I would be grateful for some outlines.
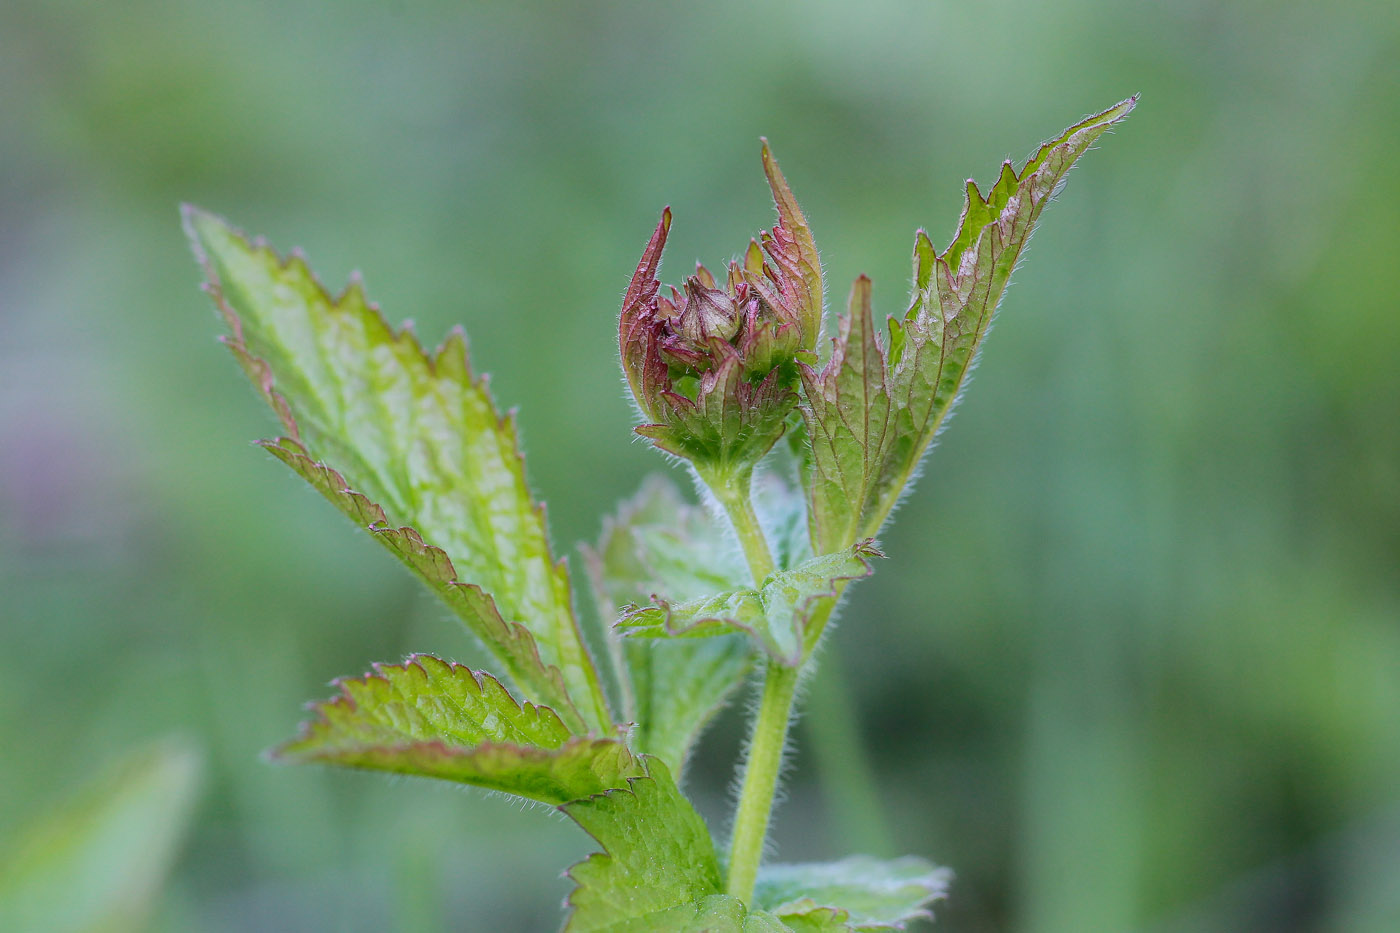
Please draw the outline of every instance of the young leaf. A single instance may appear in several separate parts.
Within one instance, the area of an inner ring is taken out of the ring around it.
[[[834,352],[820,373],[808,365],[802,371],[806,399],[802,410],[813,446],[808,482],[811,499],[810,526],[815,549],[821,554],[876,535],[909,482],[962,387],[1017,261],[1045,205],[1053,197],[1073,164],[1104,132],[1127,116],[1137,101],[1133,97],[1066,130],[1060,137],[1044,144],[1019,174],[1007,162],[986,198],[969,179],[965,208],[952,244],[939,256],[924,232],[917,233],[914,254],[914,298],[904,317],[890,320],[888,346],[880,346],[871,315],[869,279],[856,281],[847,315],[842,318]]]
[[[625,789],[616,789],[564,805],[562,809],[604,848],[570,869],[568,875],[578,885],[566,902],[571,911],[565,933],[705,929],[686,925],[673,914],[668,926],[657,926],[660,917],[722,891],[721,872],[710,835],[700,816],[677,788],[666,766],[657,759],[647,758],[645,777],[631,779]]]
[[[337,680],[340,696],[312,706],[318,717],[303,725],[300,736],[274,750],[274,758],[299,762],[315,762],[443,779],[474,785],[556,805],[627,785],[626,781],[645,772],[621,740],[575,735],[550,708],[517,703],[499,682],[487,674],[424,655],[415,655],[402,665],[378,665],[365,677]]]
[[[200,769],[199,755],[182,745],[166,742],[138,752],[99,774],[97,780],[41,818],[30,829],[7,841],[0,857],[0,930],[75,933],[100,930],[115,933],[148,929],[149,915],[186,831],[196,795]]]
[[[426,354],[410,330],[392,331],[356,280],[337,298],[330,297],[298,254],[284,261],[263,244],[252,244],[214,215],[186,207],[185,226],[208,278],[207,287],[231,332],[224,341],[278,415],[288,436],[266,446],[378,539],[435,589],[499,658],[528,698],[551,704],[573,724],[604,731],[612,724],[595,671],[574,618],[567,570],[550,553],[543,511],[530,496],[513,420],[499,415],[482,379],[473,378],[464,336],[456,330],[435,354]]]
[[[617,624],[618,629],[635,638],[700,638],[742,631],[751,635],[760,647],[779,663],[792,668],[802,661],[806,648],[806,624],[822,601],[837,598],[844,582],[862,578],[871,574],[870,559],[883,556],[869,539],[834,553],[813,558],[796,568],[774,572],[758,588],[744,587],[705,597],[674,603],[660,596],[653,597],[653,606],[631,609]]]
[[[950,873],[914,856],[884,862],[863,855],[829,863],[793,865],[772,865],[761,868],[755,894],[756,905],[770,911],[796,930],[829,928],[814,923],[844,923],[831,929],[877,930],[902,929],[912,920],[932,917],[928,905],[947,896]]]
[[[683,599],[734,586],[748,577],[746,567],[736,547],[726,539],[726,530],[702,508],[686,504],[676,486],[662,476],[653,476],[606,521],[597,548],[582,548],[599,614],[605,619],[615,619],[619,607],[643,601],[657,591]],[[751,644],[743,635],[703,640],[611,640],[620,653],[619,667],[625,670],[624,683],[630,686],[626,716],[636,724],[632,739],[634,749],[660,758],[679,774],[689,749],[701,730],[743,679],[753,664]]]

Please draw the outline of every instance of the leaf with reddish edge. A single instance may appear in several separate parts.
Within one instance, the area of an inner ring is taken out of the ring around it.
[[[1136,96],[1075,125],[1041,147],[1018,174],[1007,161],[987,197],[969,179],[965,209],[950,247],[940,256],[923,230],[917,233],[914,254],[914,296],[906,315],[889,321],[889,336],[885,347],[878,342],[871,313],[869,281],[862,276],[853,288],[850,309],[841,321],[832,356],[820,371],[806,364],[802,368],[805,403],[801,406],[813,449],[806,479],[810,496],[809,523],[814,547],[818,554],[841,549],[862,538],[876,536],[901,495],[908,489],[922,458],[956,400],[1019,257],[1046,204],[1053,198],[1070,168],[1101,135],[1132,112]]]
[[[492,650],[495,657],[504,664],[512,680],[534,698],[551,706],[574,730],[587,731],[582,718],[575,707],[557,667],[543,665],[535,638],[521,623],[504,621],[493,599],[477,585],[460,582],[451,560],[443,550],[425,543],[414,527],[392,527],[381,507],[346,486],[345,481],[335,470],[310,458],[296,441],[286,438],[258,443],[308,481],[309,483],[415,572]]]
[[[402,559],[440,595],[498,658],[527,698],[551,704],[574,726],[606,732],[612,720],[575,618],[567,567],[551,555],[543,509],[531,499],[513,418],[499,415],[482,378],[473,377],[463,333],[455,330],[435,353],[428,355],[408,328],[395,332],[367,299],[358,279],[334,299],[320,284],[297,253],[284,261],[263,243],[251,243],[216,216],[186,207],[186,229],[207,276],[206,287],[231,331],[225,342],[277,414],[288,436],[266,446]]]
[[[618,738],[576,735],[551,708],[518,702],[491,675],[425,655],[415,655],[400,665],[375,665],[371,674],[336,681],[339,696],[311,706],[317,717],[305,723],[299,736],[272,751],[274,760],[333,764],[348,767],[437,778],[487,788],[554,805],[625,786],[627,779],[644,773],[641,763]]]

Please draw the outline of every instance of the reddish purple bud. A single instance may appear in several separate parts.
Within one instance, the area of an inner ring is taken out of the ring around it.
[[[640,410],[651,423],[637,429],[664,449],[710,468],[751,468],[780,437],[797,396],[799,359],[809,359],[818,339],[822,319],[820,266],[806,223],[765,143],[762,156],[779,214],[779,224],[748,244],[741,261],[730,261],[723,286],[702,264],[683,282],[683,289],[669,288],[669,297],[661,295],[657,274],[670,223],[668,208],[650,239],[624,298],[619,330],[622,364]]]

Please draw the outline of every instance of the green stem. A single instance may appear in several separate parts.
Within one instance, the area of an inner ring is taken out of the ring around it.
[[[755,585],[760,585],[774,571],[775,567],[766,538],[752,504],[751,491],[752,472],[745,472],[737,477],[710,476],[701,472],[701,477],[710,487],[727,513],[742,547]]]
[[[727,887],[728,893],[748,903],[752,898],[776,791],[800,670],[769,662],[763,694],[747,749],[744,776],[734,823]],[[760,585],[775,569],[767,541],[752,505],[751,490],[751,472],[745,471],[737,476],[700,474],[702,478],[715,494],[730,519],[745,554],[755,585]]]
[[[747,752],[744,777],[732,836],[727,893],[746,903],[751,902],[761,860],[782,761],[800,670],[769,662],[762,699]]]
[[[771,661],[767,668],[763,694],[749,744],[731,843],[727,893],[747,903],[751,902],[764,847],[801,672],[839,598],[839,593],[817,609],[809,621],[809,630],[801,661],[796,667],[787,667]]]

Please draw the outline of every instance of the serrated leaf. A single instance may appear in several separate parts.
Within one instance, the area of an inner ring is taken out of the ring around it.
[[[567,568],[551,556],[543,511],[530,496],[512,417],[499,415],[483,381],[472,375],[464,335],[456,330],[434,354],[426,353],[408,328],[395,332],[367,299],[358,280],[335,299],[318,283],[299,254],[283,260],[264,244],[253,244],[215,216],[187,207],[185,226],[208,278],[207,287],[231,331],[225,342],[279,417],[288,436],[267,444],[269,450],[307,479],[346,514],[371,532],[444,598],[470,628],[493,651],[528,698],[555,706],[571,723],[606,732],[612,721],[574,616]]]
[[[561,808],[603,847],[604,852],[596,853],[569,869],[568,876],[578,885],[568,898],[569,915],[565,933],[588,933],[695,929],[685,925],[684,910],[702,899],[722,892],[722,877],[711,837],[700,816],[677,788],[666,766],[657,759],[647,758],[647,776],[629,780],[627,789],[617,789],[567,804]],[[672,914],[669,926],[654,926],[662,916],[681,907],[681,915]]]
[[[888,343],[881,347],[871,314],[869,280],[863,277],[853,287],[848,313],[841,319],[834,352],[820,373],[808,365],[803,368],[805,399],[802,409],[813,447],[808,476],[811,534],[817,553],[838,550],[862,538],[875,536],[915,474],[919,464],[958,395],[1018,259],[1043,210],[1077,159],[1108,129],[1126,117],[1136,103],[1134,97],[1076,125],[1043,146],[1018,174],[1008,161],[986,198],[969,180],[966,205],[953,243],[939,256],[925,233],[917,233],[914,254],[914,298],[906,315],[890,321]]]
[[[734,544],[727,540],[725,529],[704,509],[686,503],[675,485],[662,476],[653,476],[606,521],[597,548],[583,548],[599,613],[605,619],[614,620],[620,607],[646,600],[651,593],[663,592],[685,598],[736,585],[747,577],[746,565]],[[705,725],[738,686],[754,664],[750,641],[741,635],[705,640],[672,640],[612,639],[629,687],[626,717],[637,723],[631,739],[635,749],[658,757],[679,774],[689,749]]]
[[[182,744],[166,742],[133,754],[101,772],[93,783],[42,816],[35,825],[6,842],[0,861],[0,930],[63,933],[117,932],[146,930],[150,914],[189,823],[201,769],[199,755]]]
[[[837,598],[845,582],[868,576],[871,572],[870,559],[884,556],[868,539],[845,549],[810,559],[794,569],[775,571],[758,587],[742,587],[696,599],[673,602],[657,595],[652,606],[633,608],[617,624],[618,629],[633,638],[704,638],[740,631],[748,633],[771,658],[788,667],[798,666],[806,652],[806,624],[821,603]]]
[[[627,785],[626,780],[645,771],[621,740],[574,734],[551,708],[519,703],[490,675],[424,655],[415,655],[402,665],[376,665],[369,675],[336,681],[341,693],[336,698],[311,706],[317,717],[303,725],[301,735],[273,751],[274,758],[423,776],[465,783],[556,805]]]
[[[860,931],[902,929],[912,920],[931,917],[930,904],[946,896],[951,873],[915,856],[886,861],[858,855],[831,863],[763,866],[760,870],[754,898],[756,905],[770,911],[796,930],[849,929]],[[798,925],[802,917],[807,926]]]

